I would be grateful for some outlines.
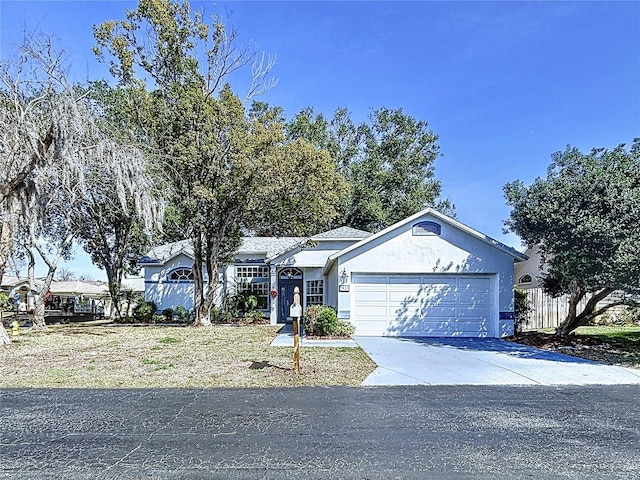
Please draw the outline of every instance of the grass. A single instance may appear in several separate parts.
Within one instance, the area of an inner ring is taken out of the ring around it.
[[[0,348],[0,387],[131,388],[174,387],[267,387],[315,385],[327,386],[334,385],[358,386],[376,366],[360,348],[345,348],[306,347],[301,350],[301,370],[297,375],[293,370],[293,348],[269,346],[279,327],[263,326],[246,326],[240,327],[214,326],[209,328],[148,326],[144,327],[81,326],[71,325],[50,326],[46,332],[29,331],[13,338],[12,345]]]

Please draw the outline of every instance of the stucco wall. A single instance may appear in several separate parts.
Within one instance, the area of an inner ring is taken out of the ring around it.
[[[155,302],[159,312],[167,308],[174,308],[177,306],[182,306],[187,309],[192,309],[194,305],[193,299],[194,293],[193,281],[185,281],[177,282],[168,280],[168,275],[177,268],[193,268],[193,259],[185,255],[181,254],[172,259],[164,265],[160,266],[145,266],[145,300]],[[206,273],[203,273],[206,280]]]
[[[514,283],[517,287],[525,289],[533,288],[537,288],[541,286],[539,277],[542,273],[540,269],[541,260],[541,256],[537,247],[533,248],[530,248],[525,251],[525,255],[527,255],[528,260],[515,264]],[[532,283],[520,283],[519,280],[525,275],[530,275],[532,279]]]
[[[486,274],[495,275],[494,290],[497,296],[496,326],[498,330],[508,330],[509,319],[504,321],[505,325],[498,325],[499,312],[513,312],[514,258],[510,254],[491,245],[468,233],[430,216],[425,216],[390,232],[338,258],[337,268],[340,273],[344,268],[349,277],[354,273],[379,273],[383,274],[404,273],[423,274],[427,273],[468,274]],[[441,225],[441,235],[413,236],[412,227],[415,223],[425,220],[434,221]],[[338,297],[338,310],[345,316],[350,309],[350,294],[340,293]]]

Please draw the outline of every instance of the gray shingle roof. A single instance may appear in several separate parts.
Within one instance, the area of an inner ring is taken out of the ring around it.
[[[241,246],[237,254],[260,254],[265,256],[265,258],[271,258],[286,252],[307,240],[307,237],[243,237]],[[162,264],[174,257],[182,253],[193,258],[193,248],[190,240],[182,240],[177,242],[161,245],[153,248],[143,257],[139,260],[138,264]],[[368,238],[372,233],[348,227],[341,227],[312,236],[311,240],[359,239]]]
[[[241,245],[237,254],[261,254],[268,258],[279,252],[285,251],[301,242],[305,240],[305,237],[243,237]],[[161,264],[180,254],[184,254],[193,258],[193,248],[190,240],[183,240],[176,242],[162,245],[155,247],[139,260],[138,264]]]
[[[345,226],[343,226],[332,230],[315,235],[310,238],[315,239],[361,239],[366,238],[372,235],[372,233],[357,229]]]

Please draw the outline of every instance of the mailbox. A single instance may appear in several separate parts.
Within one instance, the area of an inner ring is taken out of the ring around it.
[[[301,317],[302,313],[302,309],[301,305],[297,304],[292,304],[290,307],[290,312],[289,316],[292,317],[297,318]]]

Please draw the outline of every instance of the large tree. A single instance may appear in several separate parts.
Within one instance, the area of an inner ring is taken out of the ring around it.
[[[13,240],[20,237],[24,248],[37,250],[49,268],[45,283],[36,300],[35,326],[44,327],[44,299],[60,258],[68,255],[73,241],[79,238],[82,225],[95,220],[79,211],[81,205],[105,191],[100,189],[107,181],[110,200],[124,204],[132,197],[136,213],[141,213],[148,202],[148,190],[141,176],[143,156],[135,147],[112,138],[97,119],[86,90],[72,85],[67,81],[66,68],[62,52],[55,51],[48,36],[35,36],[27,39],[15,58],[2,63],[0,71],[0,155],[2,181],[0,185],[0,213],[2,217],[3,240],[7,231],[8,241],[0,247],[0,278],[3,273],[8,256],[15,246]]]
[[[429,206],[437,208],[445,213],[453,214],[453,207],[449,201],[440,199],[441,184],[435,177],[435,161],[439,154],[438,137],[428,127],[427,121],[418,120],[399,109],[380,108],[371,112],[368,123],[354,124],[345,108],[338,109],[330,121],[321,114],[316,114],[312,108],[306,108],[297,114],[287,125],[287,135],[291,138],[303,138],[311,142],[319,148],[327,150],[350,186],[350,195],[342,199],[339,216],[330,223],[329,227],[344,225],[371,231],[378,231]]]
[[[266,219],[274,221],[273,230],[279,230],[287,222],[296,227],[294,234],[305,230],[287,217],[270,215],[265,210],[296,213],[292,208],[298,201],[311,221],[318,222],[319,217],[330,218],[336,214],[331,189],[340,185],[340,178],[332,164],[308,149],[303,141],[286,146],[281,123],[265,111],[247,111],[243,102],[233,92],[227,82],[229,74],[246,65],[253,64],[248,98],[274,84],[268,78],[271,62],[264,63],[264,57],[249,49],[237,49],[235,43],[236,34],[215,16],[211,25],[204,21],[201,13],[192,11],[187,2],[141,0],[136,9],[126,13],[126,20],[105,23],[95,28],[98,55],[110,54],[111,70],[123,86],[151,89],[143,108],[150,114],[140,118],[141,126],[152,142],[170,182],[171,202],[167,210],[166,232],[192,241],[194,249],[194,299],[197,325],[210,325],[209,312],[216,299],[220,266],[238,249],[241,233],[265,229]],[[313,183],[302,185],[287,181],[287,174],[295,174],[282,166],[299,167],[300,157],[321,163]]]
[[[611,150],[598,148],[585,155],[576,148],[569,147],[564,151],[553,154],[546,178],[537,178],[529,187],[517,180],[504,186],[507,203],[513,208],[509,218],[505,223],[509,230],[516,233],[529,246],[539,245],[542,256],[542,281],[544,290],[556,296],[569,294],[569,311],[566,318],[556,330],[556,334],[567,335],[579,326],[587,324],[596,317],[615,305],[631,302],[640,289],[640,263],[637,258],[637,249],[640,244],[640,139],[636,139],[628,151],[623,144]],[[582,311],[577,310],[583,298],[587,301]],[[622,292],[627,295],[611,295],[615,292]]]
[[[120,144],[121,149],[127,149],[127,171],[113,166],[112,162],[101,162],[93,165],[86,175],[91,180],[91,189],[72,211],[79,244],[91,256],[92,262],[105,270],[111,299],[111,319],[121,317],[120,306],[124,294],[121,290],[123,275],[137,271],[135,262],[148,249],[153,235],[161,224],[165,200],[160,190],[164,177],[154,170],[153,152],[146,148],[148,135],[138,127],[138,118],[144,113],[137,109],[144,102],[138,98],[146,93],[137,89],[114,88],[103,82],[94,82],[88,91],[93,114],[102,131]],[[124,184],[120,179],[124,173],[135,182]]]

